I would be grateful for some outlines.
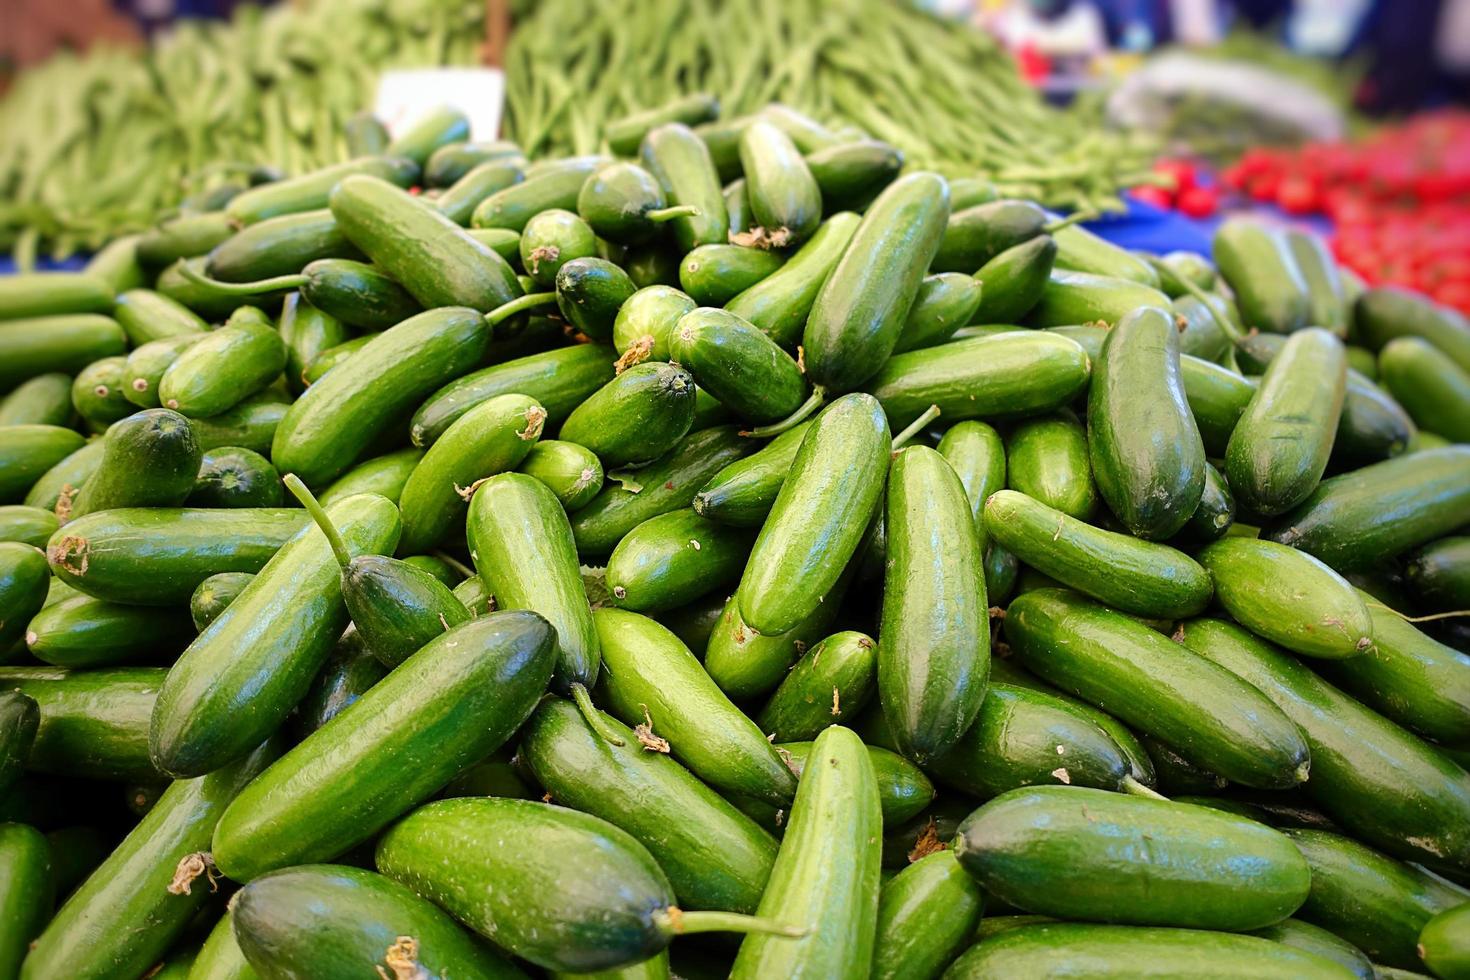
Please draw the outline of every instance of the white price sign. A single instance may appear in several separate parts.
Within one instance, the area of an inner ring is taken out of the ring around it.
[[[504,72],[495,68],[439,68],[389,71],[380,76],[374,112],[395,138],[427,112],[446,105],[459,109],[469,118],[471,139],[483,141],[493,140],[498,136],[505,91]]]

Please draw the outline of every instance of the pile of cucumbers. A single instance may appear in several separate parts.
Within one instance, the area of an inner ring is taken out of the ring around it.
[[[782,105],[711,128],[708,102],[686,99],[609,124],[617,154],[529,160],[513,142],[471,142],[458,112],[431,112],[376,153],[266,184],[106,246],[84,271],[0,279],[0,979],[621,977],[1470,977],[1470,324],[1420,295],[1361,286],[1312,236],[1234,219],[1218,231],[1212,256],[1131,254],[1029,202],[915,167],[883,140],[838,134]]]

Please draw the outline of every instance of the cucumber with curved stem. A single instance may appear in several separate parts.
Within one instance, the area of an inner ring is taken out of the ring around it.
[[[633,528],[618,544],[607,561],[606,578],[613,605],[636,612],[652,613],[678,607],[737,580],[748,555],[753,533],[714,523],[685,508],[655,517]]]
[[[222,572],[206,577],[195,589],[189,598],[190,615],[196,631],[202,632],[238,596],[254,577],[254,572]]]
[[[71,429],[61,426],[29,424],[4,427],[4,443],[0,447],[0,502],[13,503],[31,499],[29,491],[53,468],[81,449],[85,443],[85,437]]]
[[[822,190],[791,137],[770,122],[757,119],[745,127],[740,136],[740,157],[753,217],[782,246],[799,243],[810,236],[822,219]]]
[[[1001,252],[1031,239],[1043,233],[1048,220],[1046,213],[1037,205],[1028,201],[1006,199],[989,201],[963,208],[956,208],[948,216],[941,243],[933,258],[931,269],[936,272],[951,271],[973,273]]]
[[[562,424],[560,438],[582,445],[596,453],[607,470],[628,464],[647,464],[668,452],[691,428],[695,395],[694,380],[688,371],[669,363],[647,362],[631,367],[615,377],[574,409]]]
[[[1097,508],[1098,497],[1088,452],[1088,431],[1069,410],[1025,419],[1011,429],[1005,448],[1005,486],[1080,521],[1090,520]]]
[[[0,426],[35,424],[65,426],[72,420],[74,411],[71,399],[72,378],[58,372],[39,375],[21,383],[0,399]]]
[[[103,440],[105,446],[100,464],[71,502],[68,520],[75,520],[92,512],[130,507],[175,507],[181,505],[192,490],[200,467],[202,452],[189,420],[168,408],[141,410],[113,426]]]
[[[136,289],[120,294],[111,314],[128,337],[131,346],[137,347],[152,341],[189,334],[202,334],[208,330],[208,324],[196,313],[177,301],[161,293],[145,289]]]
[[[934,346],[946,342],[954,332],[971,321],[982,295],[981,283],[975,277],[960,273],[939,273],[924,277],[903,325],[894,353]]]
[[[727,311],[708,307],[691,311],[679,318],[668,338],[669,357],[688,369],[700,386],[741,417],[759,423],[771,423],[789,416],[802,406],[808,395],[808,386],[798,363],[755,326]]]
[[[519,251],[522,269],[541,287],[548,288],[556,284],[557,274],[564,265],[573,259],[591,257],[597,254],[596,237],[591,227],[574,212],[562,209],[548,209],[532,217],[521,232]]]
[[[604,470],[596,454],[585,447],[564,440],[541,440],[532,446],[517,469],[544,483],[551,490],[568,513],[587,505],[603,487]]]
[[[600,238],[624,244],[639,244],[655,238],[662,224],[675,218],[693,216],[698,209],[692,205],[669,207],[663,190],[654,176],[642,167],[627,161],[619,161],[601,167],[587,178],[577,196],[576,211]]]
[[[676,207],[693,206],[694,213],[681,215],[668,222],[680,250],[685,253],[699,245],[725,242],[729,230],[719,176],[705,142],[683,123],[673,122],[654,127],[645,134],[639,146],[640,163],[655,179],[663,190],[669,204]]]
[[[305,265],[299,277],[300,296],[315,309],[337,321],[368,331],[384,330],[421,311],[422,307],[398,282],[372,265],[349,259],[320,259]],[[299,344],[293,345],[284,312],[280,331],[289,349],[297,353],[298,359],[309,361],[309,357],[302,358]],[[314,345],[320,350],[333,345],[317,341]],[[348,335],[343,331],[340,338],[345,341]]]
[[[984,895],[976,881],[961,868],[951,851],[947,849],[921,858],[884,883],[881,890],[871,976],[876,980],[935,977],[961,952],[979,924],[984,907]]]
[[[20,504],[0,506],[0,542],[19,542],[43,549],[60,524],[52,511]]]
[[[25,629],[27,647],[36,659],[53,666],[72,668],[104,667],[133,663],[160,663],[181,652],[195,635],[191,620],[182,612],[155,607],[129,606],[106,602],[84,595],[76,595],[47,606],[31,618]]]
[[[22,823],[0,823],[0,923],[0,970],[8,977],[18,977],[30,943],[42,930],[51,912],[56,890],[53,881],[53,859],[48,839],[38,830]]]
[[[108,426],[129,414],[133,407],[126,398],[126,358],[120,355],[97,360],[77,373],[72,386],[72,403],[76,412],[93,432],[105,432]]]
[[[194,486],[184,503],[198,507],[279,507],[283,501],[280,476],[270,462],[259,454],[241,447],[220,447],[203,453]]]
[[[851,212],[840,212],[828,217],[806,243],[781,267],[728,300],[726,309],[754,324],[784,349],[792,352],[802,340],[802,330],[817,297],[827,279],[842,257],[862,221],[860,216]]]
[[[827,637],[810,649],[787,674],[755,719],[761,730],[772,734],[777,742],[798,742],[813,739],[828,726],[841,723],[861,712],[870,700],[876,683],[877,644],[865,634],[853,631],[843,631]]]

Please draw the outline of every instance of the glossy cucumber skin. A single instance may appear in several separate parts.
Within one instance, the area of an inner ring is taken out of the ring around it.
[[[376,493],[394,501],[398,500],[409,477],[423,455],[423,450],[410,447],[372,458],[359,463],[316,495],[324,507],[355,493]]]
[[[7,977],[17,977],[31,940],[42,931],[51,912],[55,895],[51,849],[45,836],[33,827],[19,823],[0,823],[0,924],[0,973]]]
[[[215,827],[212,851],[222,871],[237,881],[249,881],[268,871],[331,858],[374,836],[380,829],[433,794],[457,772],[498,748],[529,716],[552,674],[555,633],[546,621],[532,612],[499,612],[461,624],[429,642],[351,705],[272,765],[232,802]]]
[[[394,668],[423,646],[449,629],[471,618],[470,613],[443,582],[418,564],[372,554],[354,557],[342,571],[342,596],[354,627],[368,649],[387,667]]]
[[[781,488],[810,423],[803,422],[776,436],[751,455],[733,462],[716,473],[696,494],[692,503],[694,510],[702,516],[737,527],[758,527],[763,523]]]
[[[200,467],[202,452],[190,420],[170,409],[143,409],[112,426],[103,438],[104,449],[100,465],[70,502],[68,518],[74,520],[92,512],[130,507],[173,507],[181,505],[192,490]]]
[[[668,203],[663,191],[651,173],[634,163],[622,161],[603,166],[587,178],[577,194],[576,211],[582,219],[600,238],[626,245],[645,243],[657,236],[660,222],[647,212],[663,209]]]
[[[484,162],[467,171],[455,182],[444,189],[434,202],[456,225],[469,226],[475,210],[490,195],[524,181],[525,160],[514,157],[503,157]]]
[[[629,478],[636,486],[636,491],[617,479],[608,479],[599,493],[591,502],[570,516],[578,552],[586,559],[608,555],[626,533],[647,519],[688,506],[702,486],[725,467],[749,453],[754,447],[751,439],[739,437],[736,426],[718,426],[689,433],[664,456],[631,474]]]
[[[417,176],[418,168],[413,161],[397,156],[371,156],[362,157],[319,169],[294,177],[251,188],[235,196],[224,208],[225,215],[238,226],[248,225],[281,215],[318,210],[327,207],[331,191],[344,177],[358,173],[375,176],[403,187],[411,186]]]
[[[222,572],[204,579],[190,596],[189,603],[190,615],[196,630],[202,632],[239,594],[254,577],[253,573],[241,572]]]
[[[1258,937],[1200,930],[1066,923],[1042,924],[1015,928],[970,948],[945,974],[951,980],[976,980],[986,977],[1066,975],[1079,972],[1103,980],[1145,977],[1187,976],[1204,980],[1230,980],[1243,976],[1281,980],[1346,980],[1353,974],[1331,960]]]
[[[1309,553],[1335,569],[1344,570],[1370,565],[1450,533],[1463,522],[1465,510],[1470,506],[1470,447],[1456,445],[1413,452],[1325,480],[1303,502],[1265,527],[1262,536]]]
[[[1389,341],[1379,353],[1379,373],[1385,387],[1404,407],[1419,427],[1457,442],[1470,442],[1470,369],[1462,368],[1448,355],[1421,338],[1403,337]]]
[[[597,454],[607,470],[628,464],[648,463],[668,452],[690,429],[694,407],[695,387],[690,373],[674,364],[645,362],[628,369],[610,381],[573,410],[562,425],[560,438],[583,445]]]
[[[931,271],[973,273],[1001,252],[1041,234],[1047,219],[1045,212],[1032,202],[1007,199],[988,201],[966,207],[954,205],[946,217],[941,242],[932,259]]]
[[[1233,625],[1213,620],[1199,620],[1184,625],[1181,638],[1187,647],[1254,685],[1298,726],[1312,751],[1312,777],[1305,790],[1340,824],[1370,844],[1430,867],[1465,868],[1470,852],[1470,775],[1432,748],[1328,684],[1295,659]]]
[[[120,355],[96,361],[81,370],[74,381],[72,389],[72,403],[76,412],[93,432],[105,432],[107,427],[129,413],[131,406],[124,396],[127,386],[125,381],[126,359]]]
[[[952,851],[947,848],[914,862],[881,887],[871,975],[875,980],[898,980],[937,977],[970,940],[984,910],[984,896],[978,884],[958,863]]]
[[[983,554],[989,545],[989,537],[983,518],[984,505],[991,495],[1007,485],[1007,461],[1005,447],[998,432],[988,424],[973,420],[966,420],[950,426],[938,443],[937,449],[959,476],[970,505],[978,542]]]
[[[651,619],[621,610],[605,608],[593,612],[605,664],[602,690],[614,714],[629,725],[646,724],[651,717],[653,732],[669,741],[674,756],[713,788],[755,797],[784,807],[796,792],[796,778],[757,727],[725,696],[678,638]]]
[[[84,446],[85,438],[80,434],[64,426],[31,424],[4,427],[4,446],[0,448],[0,502],[17,503],[23,500],[36,482],[50,469]]]
[[[785,350],[792,351],[802,339],[802,330],[819,292],[845,252],[861,222],[860,216],[851,212],[840,212],[830,216],[807,242],[781,267],[733,297],[725,305],[726,309],[757,326]]]
[[[209,325],[197,314],[179,302],[161,293],[146,289],[134,289],[119,295],[112,315],[127,335],[131,346],[136,347],[156,340],[193,333],[204,333]]]
[[[35,424],[65,426],[73,417],[73,408],[70,395],[72,379],[61,372],[39,375],[21,383],[0,399],[0,426]]]
[[[780,253],[757,248],[726,243],[699,246],[679,261],[680,287],[701,306],[720,306],[747,289],[752,287],[780,269],[785,261]]]
[[[888,424],[881,407],[871,396],[856,394],[842,397],[823,410],[806,434],[788,476],[755,543],[739,588],[741,617],[752,628],[764,634],[786,633],[810,615],[831,589],[858,545],[881,495],[891,449]]]
[[[690,296],[676,288],[664,285],[651,285],[640,289],[625,301],[619,309],[613,327],[613,345],[623,356],[624,361],[635,363],[640,360],[650,359],[656,361],[669,359],[669,337],[678,319],[696,308],[697,304]]]
[[[894,353],[934,346],[948,340],[954,332],[971,321],[982,295],[981,283],[975,277],[960,273],[940,273],[924,277],[902,328]]]
[[[50,510],[18,504],[0,506],[0,542],[19,542],[43,549],[59,525],[55,514]]]
[[[1153,267],[1147,262],[1079,225],[1068,225],[1053,234],[1059,249],[1055,264],[1061,268],[1135,281],[1154,288],[1160,288],[1160,277]]]
[[[268,742],[239,760],[204,776],[174,782],[106,860],[72,893],[33,946],[20,975],[30,980],[61,976],[105,980],[120,976],[139,976],[154,964],[208,899],[211,890],[202,875],[191,882],[188,894],[173,894],[168,889],[184,857],[207,851],[216,820],[234,795],[272,760],[278,750]]]
[[[433,154],[444,147],[463,142],[469,137],[470,123],[462,111],[448,106],[440,106],[424,112],[405,128],[389,143],[384,152],[391,157],[406,158],[421,169]]]
[[[27,646],[36,659],[54,666],[74,668],[101,667],[140,662],[156,663],[181,651],[193,637],[194,631],[189,617],[176,610],[114,604],[83,595],[75,595],[48,606],[35,615],[25,627]]]
[[[184,502],[195,506],[238,507],[280,507],[284,499],[280,477],[271,463],[258,453],[239,447],[221,447],[203,453],[195,486]]]
[[[596,237],[590,227],[575,212],[559,209],[551,209],[539,213],[530,219],[522,231],[519,246],[521,265],[529,276],[541,287],[549,288],[555,285],[558,272],[565,263],[574,259],[597,255]]]
[[[753,534],[749,531],[717,524],[686,508],[654,517],[632,529],[613,551],[607,562],[606,579],[614,605],[631,611],[650,613],[676,608],[731,583],[739,577],[749,552]]]
[[[149,342],[134,348],[127,358],[124,366],[122,391],[126,401],[143,408],[161,407],[159,387],[163,375],[185,350],[202,340],[203,334],[186,333]]]
[[[377,845],[376,862],[380,872],[411,887],[505,950],[545,968],[573,972],[585,972],[637,963],[665,948],[671,936],[660,923],[673,901],[671,885],[650,854],[630,835],[597,817],[536,801],[484,798],[437,801],[417,810],[388,831]],[[516,847],[484,848],[479,842],[503,836],[516,840]],[[514,888],[488,887],[492,883],[516,883]]]
[[[1236,513],[1235,501],[1226,480],[1213,465],[1207,464],[1205,485],[1199,506],[1186,524],[1175,543],[1209,543],[1226,535],[1234,524]]]
[[[243,401],[228,411],[206,419],[191,419],[202,450],[207,450],[222,446],[236,446],[264,454],[269,452],[274,434],[289,406],[271,388]]]
[[[1013,427],[1006,445],[1005,479],[1008,487],[1081,521],[1090,520],[1097,508],[1098,498],[1088,451],[1088,432],[1070,411],[1064,411],[1021,421]]]
[[[276,729],[307,690],[347,622],[339,568],[320,529],[313,525],[298,532],[262,569],[234,601],[195,640],[174,665],[159,695],[150,731],[150,755],[161,770],[177,774],[201,774],[238,758]],[[349,546],[361,553],[391,552],[398,540],[399,522],[396,507],[383,498],[366,494],[348,498],[327,511]]]
[[[702,308],[686,313],[676,323],[668,338],[670,359],[688,368],[697,383],[738,415],[759,424],[775,422],[792,414],[808,395],[808,386],[799,363],[756,327],[724,309]]]
[[[1437,914],[1421,931],[1418,946],[1421,960],[1438,976],[1452,976],[1461,975],[1470,970],[1470,942],[1466,939],[1470,930],[1470,908],[1462,907]]]
[[[570,326],[587,338],[601,342],[610,341],[620,307],[637,291],[637,286],[626,272],[616,264],[596,256],[573,258],[560,267],[555,278],[556,303],[561,315]]]
[[[1309,763],[1308,746],[1294,724],[1270,700],[1231,672],[1198,657],[1183,657],[1177,644],[1137,622],[1066,591],[1043,589],[1025,593],[1011,601],[1005,622],[1005,635],[1024,666],[1063,690],[1103,708],[1136,731],[1156,736],[1201,765],[1243,785],[1261,788],[1290,788],[1306,779]]]
[[[1213,296],[1205,303],[1190,295],[1184,295],[1174,300],[1169,309],[1177,324],[1183,319],[1180,335],[1180,353],[1196,356],[1214,362],[1222,359],[1232,343],[1220,325],[1219,320],[1230,321],[1231,317],[1225,303]],[[1274,335],[1262,334],[1258,336],[1279,337]]]
[[[1102,497],[1131,533],[1144,539],[1162,540],[1178,533],[1198,505],[1204,486],[1205,449],[1183,388],[1178,350],[1178,331],[1167,312],[1147,307],[1124,316],[1108,334],[1094,369],[1088,397],[1088,444],[1093,474]]]
[[[1343,284],[1336,260],[1322,237],[1296,229],[1289,229],[1284,234],[1287,249],[1306,288],[1307,298],[1306,323],[1324,328],[1340,337],[1346,336],[1348,312]]]
[[[704,652],[704,667],[723,691],[735,698],[749,698],[768,693],[778,686],[787,672],[803,653],[828,633],[852,576],[851,569],[844,571],[824,601],[804,620],[789,631],[773,635],[761,634],[750,628],[741,617],[739,591],[730,596],[707,642]]]
[[[700,245],[726,242],[729,229],[719,176],[706,144],[688,126],[675,122],[658,126],[645,134],[639,148],[640,163],[655,177],[671,205],[692,205],[698,209],[698,214],[674,218],[669,223],[680,251],[686,253]]]
[[[1365,654],[1372,642],[1372,624],[1365,604],[1346,581],[1319,560],[1278,543],[1237,537],[1222,539],[1200,551],[1197,557],[1214,579],[1217,598],[1230,615],[1251,630],[1304,656],[1337,659]]]
[[[169,606],[184,606],[200,583],[212,575],[224,572],[257,572],[311,520],[302,510],[282,508],[261,509],[125,508],[98,512],[70,522],[53,535],[47,547],[47,558],[56,577],[79,591],[96,598],[126,604]]]
[[[1354,319],[1360,341],[1371,350],[1378,351],[1392,340],[1404,336],[1420,336],[1452,358],[1463,370],[1470,371],[1470,325],[1463,315],[1448,307],[1435,303],[1419,293],[1395,287],[1376,287],[1365,290],[1355,303]]]
[[[532,398],[508,393],[482,402],[460,417],[427,451],[407,479],[398,498],[404,528],[398,549],[405,554],[424,553],[437,545],[462,522],[467,506],[466,498],[478,480],[516,468],[539,438],[545,422],[545,410]]]
[[[1187,355],[1181,357],[1181,374],[1187,399],[1207,451],[1212,458],[1224,456],[1235,427],[1254,396],[1256,390],[1252,382],[1232,370]]]
[[[37,376],[54,372],[73,374],[99,358],[124,354],[127,344],[126,336],[114,319],[97,314],[76,314],[62,316],[0,321],[0,389],[8,391],[15,386]]]
[[[39,723],[26,765],[32,771],[112,781],[156,781],[160,775],[148,759],[146,743],[147,720],[166,672],[160,668],[138,667],[75,671],[52,667],[0,667],[0,689],[19,691],[34,700],[39,708]]]
[[[1238,219],[1225,222],[1216,233],[1212,246],[1213,257],[1220,274],[1235,292],[1245,327],[1278,333],[1289,333],[1306,325],[1310,310],[1306,284],[1283,236],[1280,232],[1250,220]]]
[[[310,305],[339,321],[363,330],[374,331],[386,329],[423,310],[411,294],[389,276],[371,265],[344,259],[325,259],[310,263],[301,271],[306,280],[302,285],[300,294]]]
[[[582,584],[574,539],[561,505],[545,485],[522,473],[502,473],[487,480],[471,499],[467,521],[467,535],[471,557],[482,580],[501,610],[529,609],[543,616],[557,632],[556,690],[564,691],[577,682],[590,687],[596,682],[600,660],[598,635]]]
[[[989,671],[989,621],[981,558],[969,502],[957,475],[937,450],[912,445],[895,454],[889,471],[886,507],[886,568],[878,657],[878,692],[883,712],[903,754],[922,764],[954,746],[979,712]]]
[[[988,893],[1028,912],[1128,924],[1240,930],[1260,928],[1286,918],[1305,901],[1312,881],[1308,865],[1288,838],[1254,821],[1206,808],[1082,787],[1048,786],[1011,790],[984,805],[961,824],[955,842],[955,855]]]
[[[914,173],[893,182],[873,202],[814,300],[802,337],[808,376],[812,382],[834,392],[847,392],[864,384],[883,367],[898,340],[905,320],[942,238],[949,209],[947,183],[934,173]]]
[[[391,278],[404,286],[423,307],[467,306],[485,313],[523,293],[509,264],[489,247],[479,242],[428,202],[417,200],[385,181],[359,174],[343,179],[331,193],[331,207],[345,235]]]
[[[1058,250],[1057,242],[1051,236],[1043,234],[1005,249],[987,261],[973,275],[982,287],[980,301],[972,316],[972,322],[1009,324],[1016,322],[1027,315],[1040,299],[1052,273]]]
[[[232,912],[227,909],[210,931],[187,974],[187,980],[257,980],[258,975],[246,960],[234,937]]]
[[[1420,600],[1437,609],[1451,609],[1470,604],[1470,538],[1464,535],[1443,538],[1409,556],[1404,573],[1406,583]]]
[[[868,702],[876,685],[877,645],[870,637],[856,631],[844,631],[829,636],[811,648],[787,674],[755,719],[761,730],[772,735],[778,743],[810,741],[832,724],[840,724],[861,712]]]
[[[953,421],[975,418],[991,419],[1045,413],[1068,403],[1087,386],[1091,364],[1085,349],[1069,338],[1024,330],[991,336],[967,339],[891,357],[865,387],[882,405],[894,426],[906,425],[933,404],[941,409],[941,417]]]
[[[55,315],[105,312],[113,305],[114,295],[111,286],[99,277],[79,272],[42,272],[8,276],[0,288],[0,319],[8,320]]]
[[[579,193],[587,178],[607,162],[606,157],[582,156],[544,162],[527,170],[523,181],[507,186],[483,199],[472,212],[470,222],[476,229],[497,228],[520,232],[532,217],[548,209],[575,210]]]
[[[741,980],[769,976],[855,978],[869,976],[878,911],[879,872],[881,860],[881,816],[876,779],[865,746],[852,731],[835,725],[818,737],[808,758],[809,774],[801,783],[775,866],[757,913],[809,931],[799,939],[753,934],[743,940],[730,975]]]
[[[551,426],[561,422],[579,405],[613,378],[616,355],[611,348],[597,344],[579,344],[497,364],[459,377],[430,394],[415,413],[410,424],[410,435],[415,446],[430,445],[456,420],[475,405],[497,395],[519,393],[535,398],[547,411],[547,421]]]
[[[777,845],[770,835],[666,754],[645,749],[633,731],[605,715],[602,722],[625,741],[615,746],[590,730],[573,704],[550,698],[542,703],[525,731],[519,751],[537,780],[558,802],[609,821],[645,845],[666,872],[682,907],[754,913],[775,860]]]
[[[643,138],[650,129],[663,123],[678,122],[692,127],[713,119],[719,114],[719,100],[709,93],[695,92],[672,100],[662,105],[610,121],[603,132],[612,151],[627,157],[636,153]]]
[[[864,139],[823,148],[806,155],[806,162],[821,191],[824,207],[829,213],[845,209],[865,207],[889,183],[897,177],[905,161],[904,152],[889,144],[878,140]]]
[[[336,642],[326,662],[298,707],[295,729],[303,738],[319,729],[356,701],[387,674],[388,668],[367,648],[360,633],[350,626]]]
[[[263,221],[237,231],[212,249],[204,263],[204,269],[209,278],[231,283],[247,282],[297,273],[309,262],[324,258],[359,258],[361,254],[355,244],[351,242],[333,212],[323,209],[283,215]],[[206,310],[195,309],[207,317]],[[159,291],[167,293],[160,284]]]
[[[531,447],[520,463],[519,470],[543,482],[555,494],[565,510],[569,513],[587,505],[602,490],[605,474],[599,458],[585,447],[564,440],[541,440]]]
[[[1054,268],[1039,297],[1025,317],[1026,324],[1035,327],[1050,327],[1099,322],[1114,325],[1130,313],[1142,307],[1169,309],[1168,297],[1162,292],[1149,286],[1130,280]]]
[[[1361,980],[1374,980],[1374,966],[1364,953],[1351,944],[1322,928],[1295,918],[1288,918],[1272,926],[1253,931],[1253,935],[1309,952],[1334,961],[1345,967]]]
[[[792,140],[786,133],[769,122],[758,120],[745,127],[740,139],[740,155],[752,212],[757,222],[773,235],[782,235],[784,241],[796,243],[808,238],[820,222],[822,214],[822,192],[809,167]]]
[[[451,307],[426,311],[378,335],[354,355],[351,362],[312,385],[287,411],[272,437],[271,459],[282,473],[294,472],[309,486],[323,486],[346,471],[374,438],[408,411],[418,401],[479,363],[489,341],[490,329],[482,317],[468,308]]]

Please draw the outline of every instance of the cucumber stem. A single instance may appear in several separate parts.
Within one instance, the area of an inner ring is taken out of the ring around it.
[[[307,487],[293,472],[285,476],[283,480],[286,486],[307,511],[324,534],[340,566],[345,570],[348,566],[352,557],[345,542],[319,502]]]
[[[578,682],[571,685],[571,696],[584,720],[597,735],[610,744],[621,747],[626,744],[625,740],[608,726],[595,706],[585,685]]]
[[[499,306],[484,315],[485,320],[493,326],[498,324],[520,313],[547,305],[555,303],[557,294],[552,291],[546,292],[526,294]]]
[[[824,386],[816,385],[807,400],[787,418],[771,424],[741,431],[738,435],[754,438],[765,438],[778,435],[801,423],[817,410],[825,402],[826,392]]]
[[[1129,774],[1122,780],[1122,789],[1126,794],[1161,800],[1168,800],[1168,798],[1142,783]]]
[[[937,405],[931,405],[928,409],[895,436],[892,441],[891,450],[898,450],[927,425],[940,415],[941,411]]]
[[[477,576],[477,571],[462,563],[458,559],[442,550],[435,550],[432,554],[467,578],[471,578]]]
[[[1230,340],[1232,345],[1229,351],[1232,359],[1228,366],[1238,370],[1233,360],[1234,347],[1244,339],[1242,334],[1231,324],[1226,322],[1227,318],[1220,315],[1210,301],[1211,297],[1206,292],[1184,275],[1176,273],[1166,267],[1162,261],[1151,256],[1145,256],[1145,260],[1159,273],[1173,275],[1190,295],[1201,303],[1210,317]]]
[[[1043,226],[1042,232],[1046,234],[1052,234],[1065,228],[1098,217],[1095,211],[1085,209],[1076,211],[1067,217],[1058,219]]]
[[[671,906],[666,909],[655,911],[652,918],[656,929],[668,936],[713,932],[762,933],[793,938],[805,936],[810,930],[802,927],[786,925],[773,919],[720,911],[684,911],[675,906]]]
[[[304,274],[291,274],[244,283],[229,283],[210,278],[186,262],[180,264],[179,269],[181,275],[190,282],[208,288],[221,295],[230,296],[251,296],[278,290],[297,289],[309,280]]]
[[[680,217],[697,216],[701,213],[699,208],[694,205],[686,204],[644,211],[642,217],[652,222],[659,223]]]

